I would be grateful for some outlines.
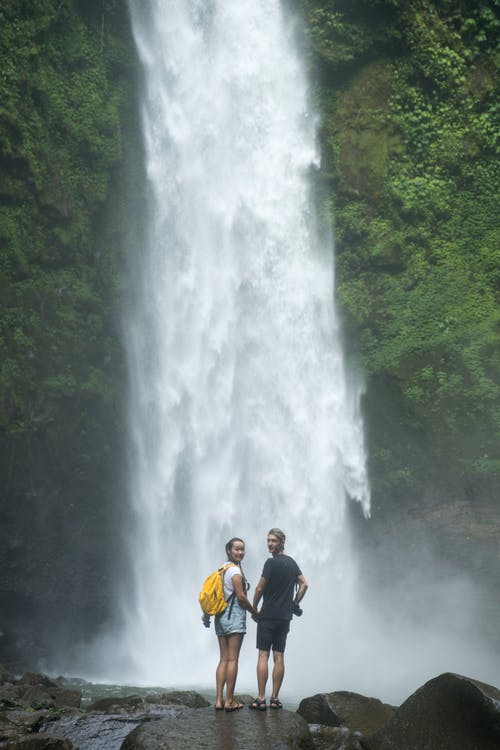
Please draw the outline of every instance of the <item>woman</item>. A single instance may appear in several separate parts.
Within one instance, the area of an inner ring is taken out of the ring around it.
[[[223,582],[225,598],[228,604],[224,612],[215,616],[215,631],[218,638],[220,653],[220,658],[216,673],[216,710],[234,711],[243,708],[243,704],[234,701],[234,692],[238,669],[238,659],[244,635],[246,631],[246,611],[256,615],[255,610],[245,594],[249,587],[241,568],[241,562],[245,554],[245,543],[239,538],[232,538],[225,546],[228,561],[235,564],[225,570]],[[225,702],[223,697],[224,685],[226,689]]]

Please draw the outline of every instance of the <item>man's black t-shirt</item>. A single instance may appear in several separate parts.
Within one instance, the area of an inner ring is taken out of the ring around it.
[[[292,620],[292,613],[293,601],[297,579],[302,572],[294,559],[284,554],[280,554],[267,560],[264,566],[262,575],[266,580],[266,585],[263,592],[263,603],[259,618],[271,618]]]

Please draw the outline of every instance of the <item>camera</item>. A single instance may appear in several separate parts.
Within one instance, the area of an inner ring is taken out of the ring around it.
[[[300,607],[298,603],[294,603],[293,606],[292,610],[294,615],[299,616],[303,615],[303,611]]]

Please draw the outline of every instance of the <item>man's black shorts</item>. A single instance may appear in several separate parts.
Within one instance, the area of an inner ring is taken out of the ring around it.
[[[267,651],[274,650],[272,651],[284,652],[285,650],[287,635],[289,631],[290,621],[285,619],[271,619],[265,618],[259,620],[257,626],[257,648],[261,650]]]

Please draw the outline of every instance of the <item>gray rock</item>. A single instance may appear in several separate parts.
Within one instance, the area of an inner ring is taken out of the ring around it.
[[[202,695],[194,691],[170,691],[164,693],[156,694],[152,694],[145,697],[145,702],[161,705],[178,705],[190,708],[201,708],[208,707],[210,704]]]
[[[144,697],[137,695],[129,695],[131,696],[113,697],[108,697],[97,700],[87,707],[87,713],[97,712],[101,712],[109,714],[113,714],[122,710],[131,711],[144,706]]]
[[[121,750],[192,750],[197,747],[206,750],[232,750],[239,748],[246,750],[314,750],[314,746],[307,723],[298,714],[284,710],[260,712],[244,709],[230,713],[215,710],[211,707],[207,708],[182,710],[177,717],[143,724],[130,733],[123,743]]]
[[[457,674],[445,673],[427,682],[406,700],[383,728],[362,740],[362,746],[367,750],[498,750],[500,746],[500,692],[497,688]]]
[[[39,734],[35,735],[22,737],[2,745],[2,750],[74,750],[74,746],[70,740],[64,738],[56,737],[46,734]]]
[[[47,709],[43,710],[24,710],[21,708],[14,708],[0,715],[0,733],[8,727],[12,732],[16,732],[21,735],[40,731],[41,726],[44,721],[52,718],[53,712]]]
[[[299,705],[298,712],[309,724],[319,724],[334,727],[346,726],[353,732],[357,731],[363,734],[372,734],[384,725],[393,715],[396,709],[392,706],[383,703],[378,699],[364,696],[356,693],[343,691],[318,694],[311,697],[303,699]]]
[[[335,727],[315,724],[310,726],[310,730],[316,750],[362,750],[358,736],[345,726],[341,727]]]
[[[47,723],[42,726],[41,730],[69,739],[80,750],[119,750],[125,737],[139,724],[140,720],[149,720],[146,716],[141,718],[133,713],[124,715],[116,715],[101,713],[93,713],[82,712],[71,715],[64,715],[52,724]]]
[[[148,711],[154,706],[170,706],[190,708],[197,708],[208,707],[210,704],[202,695],[194,691],[172,691],[164,693],[144,695],[134,695],[118,697],[108,697],[100,699],[91,704],[87,709],[87,713],[96,712],[101,712],[109,714],[113,714],[126,711],[131,712],[135,712],[139,709]]]
[[[25,672],[22,676],[18,681],[18,684],[25,685],[29,685],[33,686],[42,685],[49,687],[56,687],[57,683],[46,675],[41,673]]]
[[[23,686],[14,685],[6,683],[0,687],[0,708],[8,708],[18,706],[25,689]]]
[[[32,685],[25,690],[20,699],[22,705],[38,708],[60,707],[65,706],[79,708],[82,696],[80,691],[42,685]]]
[[[14,679],[7,669],[3,664],[0,664],[0,685],[4,684],[5,683],[10,683],[14,682]]]
[[[64,686],[73,686],[71,687],[89,685],[92,683],[82,678],[72,677],[68,677],[61,675],[54,680],[57,685],[61,687]]]

